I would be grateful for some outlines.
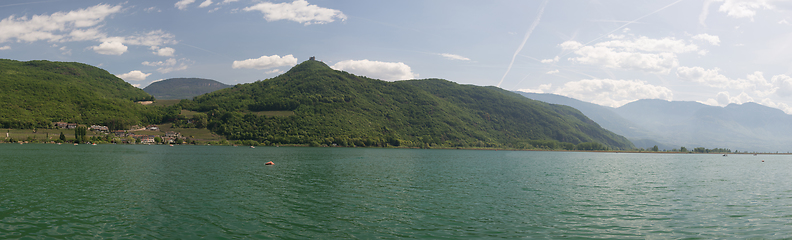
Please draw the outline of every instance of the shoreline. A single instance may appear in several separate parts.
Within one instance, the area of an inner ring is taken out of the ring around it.
[[[589,151],[585,150],[562,150],[540,149],[519,149],[497,148],[477,148],[447,147],[420,148],[412,147],[362,147],[354,146],[350,147],[338,146],[314,146],[294,144],[286,144],[271,146],[259,145],[255,147],[299,147],[322,148],[366,148],[389,149],[416,149],[439,150],[473,150],[496,151],[528,151],[551,152],[570,152],[593,153],[628,153],[651,154],[703,154],[730,155],[734,154],[743,155],[756,155],[760,154],[765,155],[792,155],[792,153],[785,153],[779,152],[775,153],[767,152],[758,152],[720,153],[714,152],[708,153],[692,152],[650,151],[618,150],[593,150]],[[176,146],[235,146],[252,146],[250,145],[220,144],[215,143],[203,142],[200,144],[137,144],[115,143],[95,143],[98,145],[160,145],[167,146],[171,145]],[[18,142],[0,142],[0,144],[18,144],[22,145],[27,144],[57,144],[57,142],[48,142],[44,143],[40,142],[29,142],[22,141]],[[77,143],[80,145],[92,145],[92,143]],[[61,144],[73,145],[73,142],[65,142]]]

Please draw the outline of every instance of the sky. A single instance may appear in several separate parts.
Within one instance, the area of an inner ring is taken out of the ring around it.
[[[264,0],[160,0],[112,1],[76,0],[0,0],[0,58],[24,61],[35,60],[81,62],[102,68],[139,88],[167,78],[192,77],[212,79],[228,84],[248,83],[275,77],[313,56],[335,69],[388,81],[435,78],[481,86],[497,86],[507,90],[558,94],[610,107],[618,107],[639,99],[661,99],[677,101],[694,101],[716,106],[754,102],[792,113],[792,0],[715,0],[589,1],[509,0],[487,1],[444,0],[419,1],[317,0],[270,1]]]

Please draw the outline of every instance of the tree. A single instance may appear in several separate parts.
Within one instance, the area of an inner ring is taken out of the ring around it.
[[[161,142],[163,141],[161,137],[157,136],[156,135],[155,139],[154,139],[157,144],[163,143]]]
[[[689,151],[685,148],[687,147],[681,146],[679,151],[682,152],[687,152]]]
[[[657,152],[659,151],[659,149],[657,145],[654,145],[652,149],[652,151]]]
[[[87,135],[87,127],[83,126],[77,126],[79,127],[75,128],[75,136],[76,140],[75,141],[79,143],[82,142],[87,142],[86,133]]]
[[[60,132],[59,140],[64,141],[66,140],[66,138],[64,134],[62,133],[64,132]]]

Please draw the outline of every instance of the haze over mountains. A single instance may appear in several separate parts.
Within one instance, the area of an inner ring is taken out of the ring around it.
[[[645,99],[629,103],[617,108],[606,107],[554,94],[521,93],[520,94],[532,99],[574,107],[605,128],[628,138],[639,148],[650,148],[656,144],[661,149],[677,149],[682,146],[691,149],[695,147],[716,148],[728,148],[732,150],[770,152],[787,152],[792,150],[792,117],[780,110],[753,103],[731,104],[725,107],[711,106],[696,102]]]
[[[233,85],[227,85],[217,81],[209,79],[195,78],[172,78],[152,83],[142,90],[160,100],[177,99],[191,99],[196,96],[222,89],[231,87]]]

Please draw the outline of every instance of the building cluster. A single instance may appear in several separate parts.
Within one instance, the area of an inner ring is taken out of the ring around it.
[[[140,143],[145,144],[156,144],[156,137],[160,137],[162,139],[162,143],[176,143],[178,139],[186,140],[180,133],[171,131],[166,132],[164,136],[156,135],[151,135],[137,134],[133,131],[141,131],[145,130],[152,131],[160,131],[160,128],[156,125],[149,125],[144,127],[140,126],[132,126],[129,131],[121,130],[110,131],[107,126],[95,125],[90,125],[89,130],[101,132],[107,134],[112,134],[116,137],[121,138],[122,143],[131,143],[128,141],[135,141],[140,140]],[[55,122],[53,126],[63,129],[74,129],[79,126],[77,123]]]

